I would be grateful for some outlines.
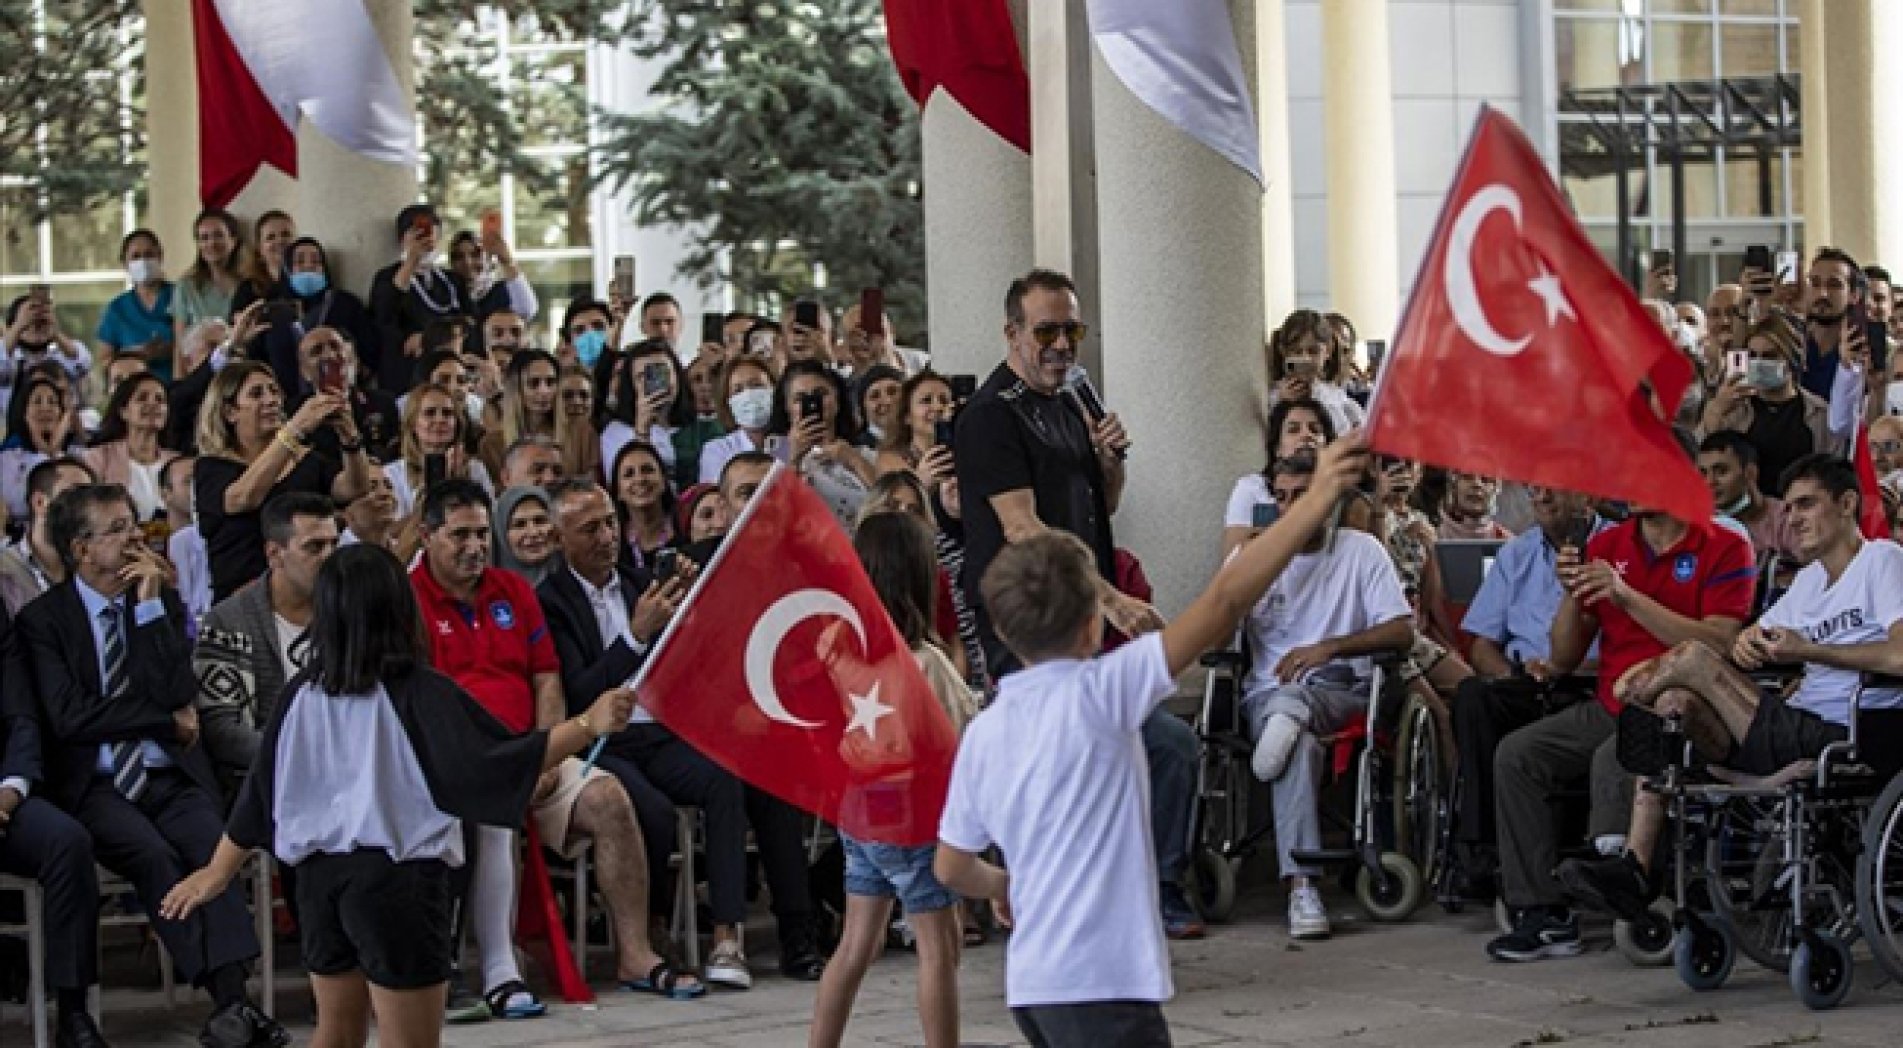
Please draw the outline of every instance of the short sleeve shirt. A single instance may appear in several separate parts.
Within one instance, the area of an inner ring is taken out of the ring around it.
[[[424,557],[411,569],[411,581],[430,641],[432,667],[453,680],[510,730],[524,733],[535,726],[535,675],[559,672],[559,662],[540,605],[527,580],[506,569],[488,567],[479,580],[473,604],[466,604],[449,594],[434,578]]]
[[[1788,591],[1761,617],[1761,627],[1795,630],[1811,643],[1833,647],[1880,643],[1887,639],[1890,629],[1903,618],[1903,549],[1888,540],[1866,541],[1833,583],[1821,561],[1809,564],[1799,572]],[[1849,699],[1858,685],[1858,672],[1813,662],[1806,664],[1799,688],[1787,699],[1790,706],[1808,711],[1832,723],[1848,725],[1850,717]],[[1892,708],[1903,704],[1903,692],[1874,689],[1863,694],[1860,704],[1865,708]]]
[[[1679,542],[1663,553],[1654,553],[1643,539],[1640,522],[1635,518],[1601,532],[1588,541],[1586,560],[1605,560],[1619,573],[1630,588],[1653,599],[1674,613],[1696,620],[1718,616],[1746,622],[1750,617],[1757,572],[1748,540],[1723,527],[1690,528]],[[1613,695],[1614,684],[1630,667],[1665,652],[1668,647],[1625,612],[1606,600],[1585,608],[1600,621],[1600,668],[1597,697],[1602,706],[1616,715],[1621,705]]]
[[[210,571],[214,602],[221,601],[266,570],[260,509],[231,515],[224,511],[226,490],[244,475],[246,464],[219,456],[206,456],[199,459],[193,474],[193,495],[199,529],[203,537]],[[307,453],[289,473],[285,474],[260,503],[260,507],[279,495],[291,492],[309,492],[328,496],[340,469],[335,462],[318,451]]]
[[[156,339],[171,341],[174,334],[172,316],[174,285],[167,283],[161,287],[151,310],[146,309],[135,290],[127,290],[111,300],[102,315],[96,333],[98,340],[119,350],[139,347]]]

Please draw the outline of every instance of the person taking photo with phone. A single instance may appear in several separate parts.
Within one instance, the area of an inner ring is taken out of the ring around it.
[[[1699,429],[1700,437],[1727,430],[1743,433],[1757,450],[1760,477],[1767,495],[1782,496],[1781,475],[1789,465],[1817,451],[1832,451],[1840,444],[1830,433],[1828,403],[1798,384],[1795,364],[1800,354],[1794,331],[1782,317],[1773,316],[1748,325],[1742,334],[1743,350],[1729,354],[1727,379],[1707,405]]]
[[[1286,399],[1317,401],[1326,409],[1335,432],[1344,433],[1361,425],[1366,417],[1362,406],[1351,398],[1342,384],[1345,375],[1343,358],[1335,325],[1323,314],[1314,310],[1298,309],[1290,314],[1272,335],[1267,348],[1268,373],[1270,380],[1269,403],[1271,407]]]
[[[830,367],[815,360],[797,360],[787,365],[778,382],[768,433],[779,439],[768,450],[797,471],[825,501],[843,528],[850,531],[875,478],[871,452],[858,445],[860,427],[848,404],[843,380]]]

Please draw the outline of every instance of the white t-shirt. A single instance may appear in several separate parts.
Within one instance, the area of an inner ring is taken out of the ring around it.
[[[738,429],[708,442],[703,446],[699,462],[699,479],[701,483],[718,484],[721,473],[728,461],[742,452],[762,450],[743,429]],[[613,459],[604,459],[604,470],[611,464]]]
[[[1360,632],[1412,614],[1393,563],[1381,543],[1364,533],[1343,528],[1336,532],[1334,551],[1297,554],[1246,619],[1252,664],[1246,689],[1280,685],[1273,669],[1289,650]],[[1360,657],[1349,661],[1359,680],[1371,675],[1371,659]]]
[[[1266,480],[1261,473],[1255,472],[1241,476],[1234,485],[1225,510],[1224,523],[1225,528],[1252,528],[1254,524],[1254,510],[1257,505],[1274,505],[1274,500]]]
[[[1150,633],[1098,659],[1043,662],[1002,678],[995,703],[971,721],[960,747],[939,829],[945,845],[972,853],[999,845],[1010,868],[1010,900],[1017,922],[1007,948],[1007,1005],[1016,1007],[1114,1000],[1167,1001],[1174,993],[1159,912],[1158,883],[1150,823],[1150,779],[1139,729],[1152,710],[1174,690],[1159,633]]]
[[[295,643],[304,633],[304,629],[274,612],[273,617],[275,625],[276,647],[284,679],[288,680],[295,676],[301,667],[292,650]]]
[[[412,514],[421,484],[412,485],[405,461],[399,457],[383,465],[383,472],[390,481],[397,504],[397,516],[401,518]],[[467,478],[477,483],[493,497],[495,493],[491,479],[483,463],[472,458],[467,463]]]
[[[1832,585],[1822,562],[1813,562],[1799,571],[1788,591],[1759,620],[1763,628],[1795,629],[1813,643],[1835,647],[1874,643],[1886,640],[1889,630],[1903,615],[1903,548],[1888,540],[1867,541]],[[1858,672],[1807,662],[1798,690],[1787,700],[1790,704],[1838,725],[1848,725],[1850,698],[1859,681]],[[1886,690],[1865,692],[1860,704],[1866,708],[1903,707],[1903,693]]]

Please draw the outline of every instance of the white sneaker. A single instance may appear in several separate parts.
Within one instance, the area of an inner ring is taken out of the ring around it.
[[[742,990],[750,989],[752,984],[751,975],[744,952],[737,941],[729,940],[715,944],[707,960],[704,970],[705,981],[711,984]]]
[[[1261,781],[1268,782],[1280,778],[1302,729],[1301,724],[1290,715],[1278,713],[1271,716],[1267,721],[1253,751],[1251,764],[1254,775]]]
[[[1623,855],[1626,849],[1627,836],[1618,834],[1608,834],[1594,838],[1593,845],[1596,852],[1600,855],[1606,857],[1614,857]]]
[[[1300,940],[1314,940],[1328,938],[1331,934],[1331,925],[1318,889],[1309,886],[1292,888],[1290,893],[1288,919],[1290,938]]]

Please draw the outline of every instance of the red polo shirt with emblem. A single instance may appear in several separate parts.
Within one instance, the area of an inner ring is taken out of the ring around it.
[[[512,571],[491,567],[485,569],[478,583],[473,604],[465,604],[447,592],[430,573],[426,559],[420,559],[409,575],[430,640],[432,667],[451,678],[503,724],[517,733],[529,731],[535,724],[534,675],[560,672],[557,656],[538,601],[528,581]]]
[[[1691,527],[1677,544],[1662,553],[1655,553],[1645,542],[1636,517],[1599,533],[1588,542],[1586,560],[1606,560],[1623,578],[1627,586],[1680,615],[1697,620],[1716,616],[1749,620],[1757,573],[1750,545],[1741,535],[1714,523],[1705,531]],[[1617,605],[1603,600],[1585,608],[1599,620],[1600,666],[1596,698],[1605,709],[1616,715],[1621,705],[1612,692],[1618,678],[1634,665],[1665,652],[1668,647]]]

